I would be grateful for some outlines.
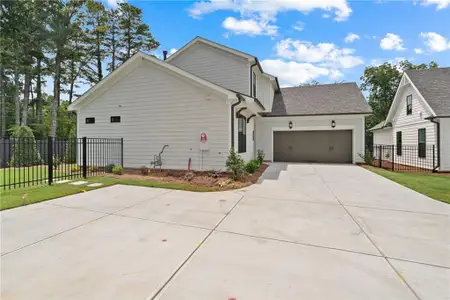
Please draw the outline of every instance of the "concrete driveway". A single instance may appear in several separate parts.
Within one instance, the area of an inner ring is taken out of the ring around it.
[[[115,186],[2,212],[1,217],[1,299],[159,299],[166,300],[195,299],[259,299],[347,299],[428,299],[433,300],[450,299],[450,206],[430,199],[357,166],[340,165],[272,164],[260,183],[241,191],[213,193],[197,193],[127,186]]]

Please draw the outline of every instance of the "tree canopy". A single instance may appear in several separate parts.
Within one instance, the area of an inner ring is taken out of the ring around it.
[[[73,114],[67,111],[67,106],[79,96],[75,93],[80,86],[93,85],[103,79],[106,73],[112,71],[138,51],[152,51],[160,45],[151,34],[149,25],[144,23],[141,9],[127,3],[120,3],[117,9],[110,9],[104,6],[104,1],[96,0],[46,0],[45,5],[40,1],[12,1],[0,0],[0,90],[1,106],[0,139],[20,125],[30,126],[36,136],[56,136],[70,133],[71,128],[66,127],[75,124]],[[44,92],[51,82],[54,89],[50,92]]]

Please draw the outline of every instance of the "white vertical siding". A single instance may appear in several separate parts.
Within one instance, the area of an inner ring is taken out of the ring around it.
[[[172,60],[169,63],[223,87],[237,91],[246,94],[250,94],[250,71],[248,63],[246,59],[237,56],[226,52],[203,43],[200,42],[187,49]]]
[[[443,171],[450,171],[450,118],[444,118],[440,119],[440,145],[441,151],[440,149],[441,158],[440,165],[441,163],[440,170]]]
[[[383,129],[381,130],[377,130],[373,132],[373,144],[376,145],[392,145],[393,143],[392,137],[393,139],[392,133],[392,129]]]
[[[360,155],[363,155],[365,151],[365,141],[364,143],[365,127],[364,116],[307,116],[303,117],[269,117],[263,118],[257,117],[256,124],[257,129],[256,134],[256,149],[260,149],[264,151],[266,160],[273,160],[273,130],[284,130],[289,131],[289,122],[292,121],[294,126],[292,130],[329,130],[331,129],[330,125],[332,120],[335,120],[336,124],[335,130],[343,129],[344,130],[351,129],[353,132],[353,158],[354,162],[364,162]]]
[[[396,135],[400,130],[402,133],[402,145],[404,146],[404,150],[401,156],[395,155],[394,159],[395,163],[424,167],[425,166],[432,168],[433,163],[432,146],[437,144],[435,125],[434,123],[424,119],[432,114],[424,102],[417,93],[413,87],[410,84],[404,87],[403,87],[398,96],[400,100],[398,103],[392,122],[393,127],[392,134],[392,138],[393,144],[396,144]],[[418,130],[423,128],[426,130],[426,138],[427,152],[425,158],[418,158]],[[406,98],[408,95],[412,95],[412,115],[406,115]]]
[[[223,169],[228,152],[230,139],[229,132],[229,112],[230,108],[225,99],[185,80],[172,73],[146,61],[142,61],[141,65],[126,77],[122,79],[93,101],[80,109],[78,113],[78,137],[124,137],[124,166],[136,168],[144,165],[148,166],[154,155],[159,153],[164,144],[169,144],[162,157],[164,163],[163,168],[176,169],[187,169],[188,158],[192,158],[192,169]],[[209,133],[209,151],[200,151],[200,131],[205,131]],[[121,116],[121,123],[110,123],[110,116]],[[95,124],[85,124],[85,117],[95,117]]]

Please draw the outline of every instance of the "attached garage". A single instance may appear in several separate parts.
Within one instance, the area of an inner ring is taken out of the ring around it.
[[[273,160],[280,162],[302,162],[325,163],[353,163],[353,151],[352,130],[311,130],[309,131],[273,131]]]

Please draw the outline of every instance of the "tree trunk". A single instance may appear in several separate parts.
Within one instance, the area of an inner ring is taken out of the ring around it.
[[[27,125],[28,123],[28,108],[30,92],[30,87],[32,78],[31,74],[27,74],[25,75],[24,90],[23,105],[22,116],[22,120],[21,124],[23,125]]]
[[[4,92],[6,87],[5,80],[4,68],[0,64],[0,91],[1,111],[1,133],[0,138],[4,139],[6,136],[6,105],[5,92]]]
[[[42,65],[41,67],[42,59],[38,57],[37,66],[37,75],[36,92],[37,112],[37,122],[38,124],[42,124],[43,102],[42,95],[42,88],[41,71]]]
[[[97,68],[98,82],[99,82],[103,79],[102,68],[102,62],[101,51],[100,36],[98,32],[96,34],[96,52],[97,64]]]
[[[51,111],[51,117],[50,136],[54,138],[55,136],[56,138],[57,122],[57,110],[60,104],[60,97],[61,63],[61,54],[60,50],[58,50],[55,59],[55,65],[54,86],[54,93],[52,106]]]
[[[14,75],[14,86],[15,94],[14,92],[15,106],[15,122],[16,126],[20,126],[20,101],[19,92],[20,76],[18,72],[17,71]]]
[[[112,68],[111,72],[113,72],[115,70],[116,66],[116,44],[115,29],[113,29],[112,34],[111,40],[112,50]]]

